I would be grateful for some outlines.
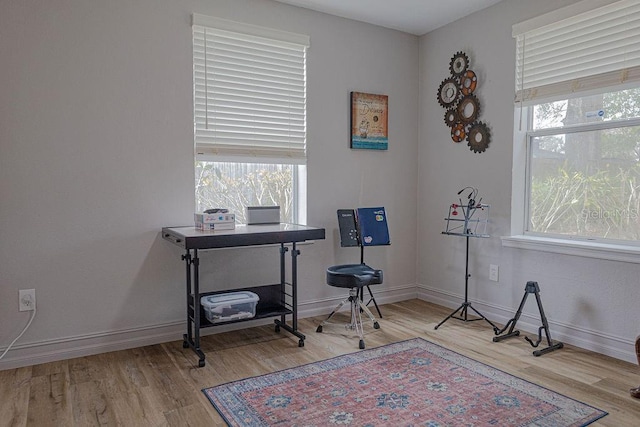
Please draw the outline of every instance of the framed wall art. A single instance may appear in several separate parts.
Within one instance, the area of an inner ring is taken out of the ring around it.
[[[358,92],[351,92],[351,117],[350,148],[355,149],[363,149],[384,150],[388,150],[388,96],[384,95],[370,94]]]

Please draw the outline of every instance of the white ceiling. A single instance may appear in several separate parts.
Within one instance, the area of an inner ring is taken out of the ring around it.
[[[497,3],[502,0],[276,0],[281,2],[338,16],[381,26],[417,35],[421,35]]]

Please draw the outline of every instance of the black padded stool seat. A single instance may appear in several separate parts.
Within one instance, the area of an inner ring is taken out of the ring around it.
[[[377,270],[370,267],[365,264],[346,264],[329,267],[326,272],[326,282],[329,286],[344,288],[360,288],[371,285],[380,284],[383,282],[383,274],[382,270]]]

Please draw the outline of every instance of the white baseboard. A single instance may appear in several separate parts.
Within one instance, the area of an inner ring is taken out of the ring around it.
[[[552,340],[561,342],[592,351],[635,364],[637,360],[634,348],[635,343],[623,338],[576,326],[553,321],[548,318],[549,328]],[[449,308],[453,310],[462,303],[464,296],[449,293],[423,285],[417,285],[417,293],[419,299]],[[483,301],[472,300],[472,305],[477,309],[487,318],[498,325],[504,325],[515,316],[517,307],[508,307],[500,306]],[[543,325],[540,317],[522,313],[516,325],[517,329],[537,337],[539,327]],[[546,343],[546,337],[543,332],[543,340],[537,349],[543,349]],[[523,340],[523,345],[529,346],[529,344]]]
[[[109,331],[96,334],[69,337],[14,346],[0,363],[0,370],[10,369],[102,353],[181,340],[185,330],[185,321],[180,320],[169,323],[122,330]],[[634,343],[621,337],[606,335],[601,332],[548,320],[552,339],[633,363],[636,362]],[[449,293],[422,285],[403,285],[374,289],[376,300],[379,305],[407,300],[416,298],[453,309],[460,305],[463,296]],[[298,318],[303,318],[326,315],[341,301],[343,297],[336,297],[313,300],[300,301],[298,305]],[[504,307],[482,301],[473,301],[473,306],[494,323],[504,326],[515,314],[516,307]],[[202,330],[202,336],[260,325],[273,324],[273,319],[269,318],[221,326]],[[539,317],[531,316],[523,313],[517,323],[517,329],[535,335],[541,325]],[[530,345],[524,341],[522,345]]]
[[[173,322],[136,328],[103,332],[96,334],[74,336],[31,343],[15,345],[0,362],[0,370],[12,369],[27,366],[115,351],[181,340],[186,330],[186,320],[179,320]],[[378,305],[417,298],[416,285],[405,285],[403,286],[379,288],[373,289]],[[326,315],[341,301],[342,297],[315,300],[299,301],[298,308],[298,319],[302,318]],[[202,336],[266,324],[273,324],[273,318],[269,318],[208,328],[201,331]]]
[[[68,359],[156,344],[182,339],[185,327],[185,322],[181,321],[158,325],[122,330],[109,331],[96,334],[73,336],[19,345],[15,345],[0,362],[0,370],[10,369]]]

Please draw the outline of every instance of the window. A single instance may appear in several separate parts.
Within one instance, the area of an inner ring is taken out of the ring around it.
[[[515,176],[512,231],[517,234],[620,244],[636,244],[640,239],[640,2],[632,0],[607,1],[607,6],[586,10],[590,2],[582,2],[515,26],[513,35],[517,38],[514,171],[523,171],[521,176]],[[517,194],[525,189],[522,198]]]
[[[276,205],[281,206],[281,222],[306,223],[306,51],[310,42],[306,36],[194,14],[193,21],[194,121],[196,211],[211,208],[227,208],[234,212],[239,222],[245,222],[245,206]]]
[[[535,234],[629,241],[640,241],[640,101],[640,89],[629,89],[533,105],[530,109],[531,118],[527,139],[529,162],[527,177],[528,199],[527,232]]]

